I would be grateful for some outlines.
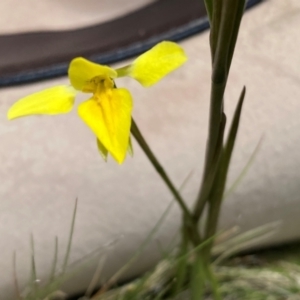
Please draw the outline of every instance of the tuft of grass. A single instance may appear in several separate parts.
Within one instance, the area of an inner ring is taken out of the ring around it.
[[[247,247],[252,243],[273,233],[280,223],[271,223],[242,234],[237,234],[237,228],[223,232],[216,237],[213,252],[216,258],[213,264],[213,272],[219,284],[218,288],[223,300],[238,300],[242,299],[257,300],[280,300],[284,299],[291,300],[300,300],[300,244],[295,246],[261,252],[255,255],[230,259],[231,256]],[[127,284],[120,286],[116,285],[121,275],[128,270],[152,239],[170,211],[173,200],[158,222],[129,262],[122,267],[96,294],[92,295],[92,291],[97,287],[105,259],[109,253],[102,252],[98,266],[91,283],[83,297],[71,298],[75,300],[191,300],[191,294],[188,284],[193,262],[193,252],[205,247],[204,242],[195,249],[191,249],[179,256],[175,256],[174,246],[170,247],[168,252],[163,254],[163,258],[154,269]],[[57,272],[58,248],[58,240],[56,236],[55,241],[53,262],[48,282],[43,286],[39,283],[34,251],[34,239],[31,235],[31,246],[32,250],[31,263],[31,277],[25,293],[20,293],[16,270],[16,253],[13,258],[14,270],[14,279],[16,294],[16,300],[65,300],[69,299],[65,293],[60,290],[62,283],[66,280],[82,271],[91,257],[95,255],[95,250],[83,260],[78,262],[78,265],[72,273],[66,272],[68,268],[75,223],[77,204],[76,200],[72,218],[68,244],[61,270]],[[187,271],[181,280],[180,289],[173,289],[178,279],[177,268],[179,261],[186,262]],[[205,300],[213,299],[212,292],[209,287],[205,287]],[[183,183],[182,188],[190,177],[190,174]],[[207,243],[212,242],[208,239]]]

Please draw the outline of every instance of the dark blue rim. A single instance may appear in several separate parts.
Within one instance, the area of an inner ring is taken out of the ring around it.
[[[137,55],[147,50],[159,42],[163,40],[179,41],[186,38],[201,32],[209,28],[209,23],[207,17],[205,17],[191,22],[180,27],[162,34],[160,34],[145,41],[139,43],[135,43],[127,47],[121,48],[117,51],[105,53],[104,54],[91,56],[90,59],[101,64],[111,64]],[[31,71],[21,72],[12,76],[0,77],[0,87],[29,83],[53,78],[66,75],[68,67],[68,63],[62,63],[53,66]],[[248,9],[263,0],[248,0],[246,7]]]

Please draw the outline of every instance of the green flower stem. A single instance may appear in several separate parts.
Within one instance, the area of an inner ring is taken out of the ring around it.
[[[206,152],[206,157],[205,161],[203,178],[199,192],[194,209],[194,218],[198,223],[202,215],[207,202],[208,197],[213,185],[216,172],[218,168],[218,163],[223,141],[223,134],[225,127],[226,120],[223,111],[223,96],[225,88],[224,82],[221,86],[212,82],[211,93],[211,102],[209,124],[209,131]]]
[[[208,278],[210,282],[213,296],[214,300],[222,300],[222,298],[219,287],[218,282],[212,269],[210,264],[208,265],[207,274]]]
[[[241,94],[229,132],[228,139],[224,148],[223,143],[222,125],[218,126],[218,122],[216,131],[210,131],[209,134],[208,152],[206,169],[205,171],[209,172],[213,165],[213,160],[216,160],[216,152],[221,156],[213,182],[210,188],[210,193],[205,195],[206,197],[200,198],[204,192],[200,191],[197,206],[198,209],[196,217],[200,218],[203,212],[204,203],[208,203],[208,216],[205,231],[205,240],[215,235],[217,228],[221,205],[225,188],[228,170],[237,132],[243,103],[245,95],[245,87]],[[234,51],[240,25],[244,10],[245,0],[229,0],[223,3],[222,7],[218,41],[216,47],[213,65],[212,85],[211,98],[213,110],[218,110],[217,105],[220,105],[219,111],[223,109],[223,97],[225,90],[228,76]],[[217,117],[212,112],[210,120],[210,129],[218,121]],[[208,260],[213,243],[210,243],[205,250],[205,256]],[[219,142],[214,142],[219,138],[210,136],[213,134],[222,138]],[[204,173],[204,178],[207,178],[207,173]],[[217,90],[220,85],[220,91]],[[202,210],[200,212],[199,206]]]
[[[225,186],[226,180],[226,175],[227,169],[222,166],[220,168],[215,180],[214,184],[214,188],[211,193],[209,197],[208,217],[207,218],[205,230],[205,239],[208,239],[216,234],[217,227],[219,217],[223,194]],[[213,245],[213,242],[212,242],[208,244],[204,250],[204,255],[208,260],[210,257],[210,252]],[[221,165],[223,165],[222,162]]]
[[[191,219],[191,214],[183,199],[171,181],[169,177],[157,159],[145,140],[133,118],[132,119],[131,128],[131,132],[134,137],[146,155],[147,157],[161,177],[173,195],[181,208],[185,216],[189,219]]]
[[[194,218],[199,222],[205,207],[208,202],[208,197],[212,188],[213,188],[215,175],[217,175],[218,163],[223,143],[224,120],[223,103],[223,98],[226,86],[228,75],[237,38],[240,24],[244,9],[245,4],[245,0],[233,0],[221,1],[213,0],[213,19],[211,23],[211,37],[210,37],[212,57],[212,76],[210,106],[209,128],[208,139],[206,149],[206,156],[202,181],[194,209]]]
[[[174,297],[179,293],[181,292],[186,280],[187,276],[188,266],[189,256],[187,255],[189,248],[190,241],[189,240],[189,235],[186,231],[187,226],[184,224],[186,220],[185,216],[182,219],[183,225],[181,229],[181,242],[178,255],[180,259],[176,262],[176,278],[172,294]]]
[[[202,255],[201,254],[202,251],[197,251],[196,254],[195,260],[193,263],[191,273],[190,286],[191,296],[191,300],[202,300],[204,296],[205,292],[205,285],[207,281],[207,276],[206,272],[207,268],[206,265],[208,264],[204,260]]]
[[[212,75],[210,105],[209,125],[208,138],[206,146],[206,155],[205,159],[203,177],[193,212],[193,216],[196,223],[198,223],[203,215],[204,210],[208,205],[208,213],[204,230],[204,242],[209,241],[207,245],[203,248],[197,256],[197,261],[194,272],[196,279],[208,281],[211,286],[214,300],[220,300],[221,296],[219,291],[217,282],[211,269],[210,262],[211,249],[213,244],[213,238],[216,234],[221,205],[225,187],[229,164],[233,148],[238,127],[241,110],[245,93],[244,89],[242,93],[236,111],[228,139],[227,144],[223,146],[226,117],[224,113],[224,105],[223,100],[232,59],[238,34],[240,24],[244,9],[245,0],[205,0],[211,26],[210,39],[212,62]],[[194,300],[203,298],[202,285],[197,288],[196,284],[191,286],[195,293]]]
[[[200,300],[204,299],[204,297],[206,290],[206,283],[209,283],[210,285],[213,297],[214,300],[220,300],[222,299],[218,283],[210,265],[209,260],[208,261],[201,250],[197,256],[192,266],[191,284],[190,289],[191,287],[191,300]]]
[[[206,0],[204,1],[205,5],[209,20],[209,21],[211,25],[213,13],[213,0]]]
[[[212,8],[212,19],[210,23],[211,24],[210,39],[210,45],[212,62],[214,62],[216,47],[218,40],[220,25],[221,17],[222,5],[222,1],[220,1],[210,0]]]
[[[209,198],[209,205],[208,216],[206,224],[205,235],[205,239],[209,239],[214,236],[216,233],[220,210],[225,188],[228,171],[233,150],[239,126],[240,118],[241,114],[246,91],[245,86],[241,93],[234,115],[226,143],[222,150],[219,167],[215,179],[214,183],[214,187],[211,191]],[[209,243],[205,250],[205,257],[209,258],[211,249],[213,244]]]
[[[162,166],[157,159],[145,140],[133,118],[132,119],[131,128],[131,132],[134,137],[142,149],[149,160],[169,189],[172,194],[179,205],[184,215],[186,222],[187,230],[189,233],[191,241],[196,245],[198,245],[202,242],[197,229],[197,225],[195,222],[193,217],[184,200],[177,190],[167,174]]]

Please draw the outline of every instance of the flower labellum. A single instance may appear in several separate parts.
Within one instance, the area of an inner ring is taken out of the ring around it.
[[[106,161],[108,153],[120,164],[124,162],[127,152],[132,155],[132,146],[130,138],[131,116],[133,105],[132,97],[129,91],[124,88],[116,88],[114,82],[117,77],[129,76],[141,83],[145,87],[149,87],[156,83],[169,73],[181,66],[187,59],[186,55],[181,47],[174,42],[165,41],[158,44],[146,52],[135,59],[130,65],[117,69],[95,63],[80,57],[73,59],[69,65],[68,76],[70,80],[71,86],[63,85],[52,87],[25,97],[16,102],[9,110],[7,115],[9,120],[25,116],[41,114],[50,115],[61,114],[70,112],[74,105],[76,94],[80,92],[92,94],[89,99],[78,105],[78,115],[97,137],[97,144],[99,152]]]

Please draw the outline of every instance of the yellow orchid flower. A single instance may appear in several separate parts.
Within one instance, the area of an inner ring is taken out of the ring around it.
[[[105,161],[109,152],[120,165],[124,160],[127,152],[132,153],[132,147],[130,139],[131,115],[133,104],[132,98],[130,92],[124,88],[116,88],[114,82],[115,78],[124,76],[128,76],[134,78],[144,86],[148,87],[153,85],[169,73],[183,64],[187,58],[182,48],[174,42],[165,41],[158,44],[148,51],[136,58],[132,64],[119,69],[115,69],[91,62],[81,57],[73,59],[69,65],[68,76],[70,80],[71,86],[63,85],[52,87],[25,97],[16,102],[8,111],[8,118],[9,120],[24,116],[40,114],[52,115],[66,113],[70,112],[73,106],[77,92],[90,93],[92,94],[91,98],[78,105],[78,113],[80,117],[94,133],[96,135],[98,148]]]

